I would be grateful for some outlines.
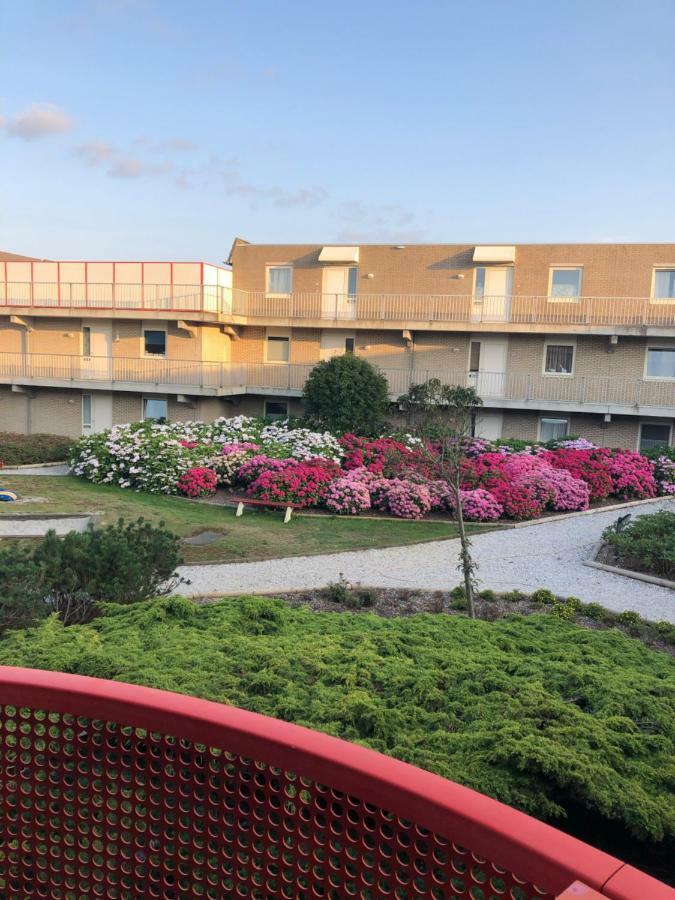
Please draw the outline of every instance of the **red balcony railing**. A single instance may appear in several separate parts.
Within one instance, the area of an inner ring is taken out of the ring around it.
[[[525,815],[473,791],[377,753],[313,731],[223,705],[171,693],[79,676],[1,667],[0,678],[0,897],[11,898],[138,900],[148,898],[261,898],[451,898],[531,900],[558,896],[577,880],[592,890],[577,896],[638,900],[673,900],[672,889],[614,858]]]

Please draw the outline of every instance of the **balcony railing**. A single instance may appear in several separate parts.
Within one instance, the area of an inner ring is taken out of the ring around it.
[[[295,293],[281,296],[258,292],[246,292],[234,289],[232,300],[232,313],[250,318],[304,320],[326,320],[348,322],[446,323],[485,324],[498,323],[585,326],[604,326],[608,325],[674,327],[675,323],[675,300],[656,300],[644,297],[584,297],[566,300],[546,296],[494,295],[478,297],[470,294],[419,294],[409,293],[355,294]]]
[[[127,284],[116,282],[95,283],[63,282],[0,282],[0,307],[10,307],[63,310],[79,309],[88,310],[137,311],[155,311],[228,314],[231,308],[231,287],[216,285],[156,284],[149,283]]]
[[[0,381],[22,383],[85,384],[137,389],[152,385],[186,391],[192,388],[213,391],[279,391],[300,392],[314,364],[254,363],[230,363],[175,360],[154,357],[138,358],[114,357],[83,357],[79,355],[29,354],[0,352]],[[474,386],[483,400],[497,402],[501,400],[526,403],[579,404],[610,407],[675,409],[675,384],[671,381],[623,378],[612,376],[570,376],[491,372],[469,373],[465,371],[440,368],[383,368],[391,396],[395,398],[406,392],[411,384],[437,377],[442,383]]]
[[[466,294],[371,293],[354,295],[298,292],[282,296],[259,292],[250,292],[219,285],[146,284],[54,282],[0,282],[0,308],[133,311],[202,312],[255,320],[325,321],[344,323],[491,324],[571,326],[675,327],[675,299],[658,300],[647,297],[584,297],[566,300],[544,296],[500,295],[478,297]]]
[[[573,895],[633,900],[672,900],[672,889],[621,861],[479,793],[364,748],[313,731],[239,709],[176,694],[80,676],[2,667],[0,671],[0,740],[2,767],[0,786],[0,895],[8,897],[86,898],[283,898],[431,898],[500,896],[530,900],[550,900],[580,881]]]

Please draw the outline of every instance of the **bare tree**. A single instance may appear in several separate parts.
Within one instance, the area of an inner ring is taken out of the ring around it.
[[[474,601],[477,566],[471,555],[471,541],[466,531],[461,502],[462,464],[465,457],[466,443],[471,436],[476,410],[483,403],[474,388],[441,384],[440,379],[431,379],[424,383],[411,385],[408,392],[399,398],[399,403],[405,412],[409,426],[420,439],[422,448],[449,486],[453,499],[455,519],[457,523],[460,543],[460,561],[458,567],[462,573],[466,598],[470,617],[475,619],[475,606]]]

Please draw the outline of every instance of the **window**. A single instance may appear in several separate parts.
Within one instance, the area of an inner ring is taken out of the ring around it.
[[[345,353],[353,354],[355,349],[355,341],[354,337],[345,337]]]
[[[654,299],[675,299],[675,269],[656,269],[654,276],[654,286],[653,295]]]
[[[265,417],[274,420],[286,419],[288,416],[288,403],[285,401],[265,401],[264,412]]]
[[[567,419],[547,418],[540,418],[540,427],[539,440],[543,442],[564,438],[568,433],[568,427],[569,423]]]
[[[669,446],[671,438],[671,424],[642,423],[640,430],[640,440],[639,447],[640,451],[645,451],[656,447]]]
[[[485,291],[485,287],[486,271],[485,267],[477,267],[475,270],[475,294],[476,298],[483,298]]]
[[[478,341],[471,341],[470,346],[470,350],[469,371],[472,373],[478,372],[480,367],[480,357],[481,343]]]
[[[357,291],[358,271],[357,267],[350,267],[348,270],[348,293],[350,297],[354,297]]]
[[[268,336],[266,343],[266,362],[285,363],[289,361],[290,353],[290,339],[285,336]]]
[[[143,420],[166,421],[168,417],[168,404],[166,399],[156,398],[143,398]]]
[[[648,348],[647,353],[646,377],[664,379],[675,379],[675,348]]]
[[[84,357],[91,357],[91,326],[83,326],[82,331],[82,353]]]
[[[573,267],[557,268],[551,268],[550,275],[550,281],[549,296],[553,298],[560,298],[564,299],[573,298],[578,298],[581,294],[582,267]]]
[[[166,340],[167,336],[165,330],[148,329],[144,329],[143,333],[144,337],[144,351],[145,355],[156,356],[166,356]]]
[[[83,429],[91,429],[92,425],[92,394],[82,394],[82,423]]]
[[[574,352],[575,348],[573,344],[568,345],[556,344],[547,344],[545,347],[545,353],[544,370],[546,374],[554,374],[571,375],[573,371],[574,359]]]
[[[292,266],[267,266],[267,293],[274,295],[287,295],[291,293],[292,281]]]

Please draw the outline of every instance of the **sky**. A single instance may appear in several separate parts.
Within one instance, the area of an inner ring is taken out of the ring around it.
[[[342,0],[340,4],[295,0],[0,0],[0,249],[47,258],[224,260],[235,235],[257,242],[674,242],[675,238],[675,0]]]

